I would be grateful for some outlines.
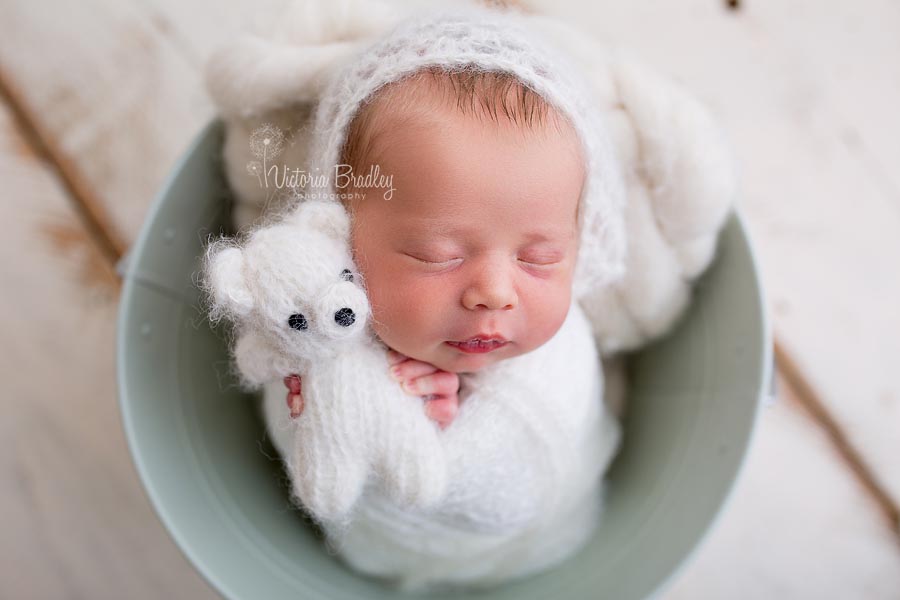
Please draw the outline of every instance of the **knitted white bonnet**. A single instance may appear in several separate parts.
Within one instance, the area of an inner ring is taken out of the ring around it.
[[[514,13],[499,13],[493,10],[467,7],[407,19],[335,73],[324,89],[316,110],[310,156],[317,173],[330,173],[338,163],[349,125],[359,108],[380,88],[428,67],[441,67],[452,71],[468,69],[512,74],[570,120],[582,143],[586,162],[586,178],[579,211],[580,245],[573,286],[576,298],[618,278],[623,273],[626,244],[623,217],[625,193],[620,171],[602,123],[598,108],[590,106],[588,92],[579,85],[577,76],[565,60],[535,40],[538,32],[530,30],[526,19]],[[335,199],[334,182],[329,178],[327,194]]]

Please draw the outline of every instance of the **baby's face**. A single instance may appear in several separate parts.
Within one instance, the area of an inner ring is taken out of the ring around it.
[[[501,360],[529,352],[549,340],[561,326],[569,310],[578,236],[575,215],[585,176],[576,135],[567,123],[535,125],[533,131],[500,118],[499,123],[484,122],[447,105],[386,130],[375,160],[383,173],[393,175],[394,196],[386,201],[379,189],[369,189],[365,199],[353,202],[353,255],[366,283],[375,332],[385,344],[403,354],[451,372],[473,372]],[[506,343],[460,344],[471,339],[500,335]]]

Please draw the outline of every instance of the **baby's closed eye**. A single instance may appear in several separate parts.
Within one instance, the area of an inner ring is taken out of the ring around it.
[[[431,253],[423,252],[403,252],[404,255],[414,259],[415,260],[424,263],[445,265],[458,260],[462,260],[462,257],[457,256],[445,255],[443,256]]]
[[[453,270],[463,262],[463,258],[458,253],[415,249],[400,251],[401,258],[409,263],[411,263],[414,269],[432,274],[437,274]]]
[[[555,265],[563,261],[565,257],[565,252],[555,251],[543,251],[539,252],[529,252],[518,255],[516,259],[520,262],[536,266],[550,266]],[[441,255],[436,253],[420,252],[403,252],[403,255],[423,264],[437,266],[449,266],[453,264],[457,264],[465,259],[466,257],[447,254]]]
[[[546,266],[558,264],[563,261],[565,257],[565,253],[560,251],[539,251],[537,252],[528,252],[519,255],[518,260],[531,265]]]

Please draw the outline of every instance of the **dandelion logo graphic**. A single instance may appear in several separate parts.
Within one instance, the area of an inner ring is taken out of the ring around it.
[[[253,131],[250,137],[250,145],[251,153],[260,160],[251,161],[247,163],[247,172],[256,176],[261,187],[264,187],[264,180],[268,171],[268,162],[280,155],[284,147],[285,137],[281,129],[270,123],[265,123]]]
[[[258,158],[262,159],[265,167],[266,160],[275,158],[282,152],[284,140],[284,135],[281,129],[269,123],[265,123],[251,133],[250,142],[251,152]]]

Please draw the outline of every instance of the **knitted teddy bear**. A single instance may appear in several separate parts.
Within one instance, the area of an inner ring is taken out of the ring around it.
[[[280,223],[255,231],[241,248],[226,240],[210,245],[207,252],[205,284],[212,300],[212,319],[229,318],[238,325],[234,356],[245,386],[253,388],[291,372],[303,375],[306,404],[287,456],[295,494],[316,519],[337,523],[347,520],[371,473],[378,477],[388,498],[404,507],[427,507],[443,496],[446,485],[446,467],[435,424],[426,417],[421,400],[407,395],[389,375],[386,349],[366,328],[370,310],[365,293],[354,281],[354,267],[346,241],[350,225],[345,210],[334,202],[308,201]]]

